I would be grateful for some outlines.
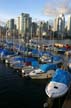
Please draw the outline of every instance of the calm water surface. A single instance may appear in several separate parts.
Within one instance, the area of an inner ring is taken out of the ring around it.
[[[21,77],[18,72],[15,71],[7,66],[4,65],[6,64],[0,63],[0,108],[6,107],[9,108],[43,108],[43,105],[47,98],[46,94],[45,93],[45,87],[48,81],[49,80],[36,80],[26,79]],[[63,101],[62,99],[60,103],[60,100],[55,100],[53,108],[61,108],[62,102]]]
[[[16,72],[12,69],[8,67],[7,67],[2,63],[0,63],[0,107],[3,108],[1,107],[14,108],[35,108],[33,107],[38,108],[43,108],[43,104],[45,100],[46,96],[45,91],[45,86],[47,82],[48,81],[39,80],[39,81],[37,80],[25,79],[19,76],[19,73]]]

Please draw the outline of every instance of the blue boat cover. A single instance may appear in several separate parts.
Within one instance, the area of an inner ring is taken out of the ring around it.
[[[33,58],[25,58],[25,62],[31,62],[36,60]]]
[[[45,52],[40,51],[38,52],[39,56],[42,56],[46,54],[46,55],[50,57],[51,55],[52,57],[52,53],[51,52],[47,52],[43,51]]]
[[[0,54],[3,50],[2,47],[1,49],[0,47]]]
[[[17,45],[15,46],[17,50],[18,49],[22,51],[26,51],[27,50],[26,47],[24,47],[20,45]]]
[[[40,67],[41,71],[43,72],[47,72],[49,70],[53,70],[57,69],[57,65],[55,64],[42,64]]]
[[[62,57],[60,56],[53,56],[53,61],[58,61],[62,59]]]
[[[36,61],[32,61],[32,65],[34,68],[38,68],[39,66],[39,65],[38,61],[34,60]]]
[[[64,48],[59,48],[59,51],[66,51],[67,49],[63,47]]]
[[[70,84],[71,80],[71,74],[70,73],[66,71],[61,69],[57,69],[51,81],[53,81],[65,84],[68,86]]]
[[[37,49],[33,49],[32,52],[32,54],[39,54],[39,51]]]
[[[43,56],[45,54],[48,56],[52,56],[52,53],[51,52],[47,52],[43,51],[45,52],[41,51],[36,50],[38,49],[33,49],[32,52],[34,54],[38,54],[39,56]]]
[[[24,61],[24,57],[23,59],[20,55],[19,57],[16,57],[12,60],[17,61]]]
[[[26,51],[28,49],[26,48],[21,46],[20,49],[22,51]]]
[[[13,42],[6,41],[6,44],[10,46],[13,46]]]
[[[43,56],[45,54],[48,56],[53,56],[51,52],[43,52]]]
[[[12,51],[6,50],[8,49],[4,49],[1,51],[2,55],[11,55],[15,53]]]

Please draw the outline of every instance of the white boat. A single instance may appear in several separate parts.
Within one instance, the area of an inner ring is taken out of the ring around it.
[[[29,72],[29,76],[33,79],[41,79],[50,78],[54,75],[55,71],[55,69],[58,67],[54,64],[43,64],[37,69],[32,70],[34,71]]]
[[[22,76],[28,76],[30,72],[39,67],[39,65],[38,61],[36,61],[32,59],[31,61],[31,65],[26,66],[28,65],[23,66],[22,70],[21,68]],[[29,59],[28,58],[28,60],[29,60]]]
[[[57,69],[52,79],[47,86],[46,85],[45,91],[49,98],[57,98],[62,96],[67,93],[68,90],[70,86],[71,80],[71,74],[68,72],[62,69]]]
[[[62,57],[57,55],[55,55],[52,57],[50,58],[54,60],[51,60],[53,64],[58,64],[56,65],[61,64],[63,64],[64,61]]]
[[[12,57],[9,61],[10,66],[13,67],[13,65],[16,65],[14,64],[24,62],[24,58],[22,57],[17,55],[17,56]]]
[[[40,58],[40,62],[45,63],[51,63],[51,57],[46,54],[43,54]]]
[[[12,51],[7,49],[3,49],[0,54],[0,56],[1,60],[5,60],[6,58],[15,54],[16,53]]]
[[[55,71],[53,70],[47,70],[49,71],[45,73],[41,72],[38,68],[37,70],[34,70],[29,73],[29,76],[33,79],[48,79],[52,77]]]
[[[5,58],[5,63],[8,64],[11,58],[17,56],[17,53],[14,54],[10,55],[7,55]]]
[[[31,66],[24,66],[21,71],[21,75],[22,77],[26,77],[30,74],[28,73],[33,70],[33,67]]]
[[[63,63],[63,58],[61,56],[55,55],[54,55],[50,57],[46,55],[43,55],[40,59],[42,63],[49,63],[58,64]]]
[[[22,69],[25,65],[25,63],[20,61],[21,62],[18,62],[14,63],[12,67],[14,67],[12,68],[18,71],[21,71],[21,67]]]

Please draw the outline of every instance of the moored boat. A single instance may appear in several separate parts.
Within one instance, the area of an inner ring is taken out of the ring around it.
[[[46,85],[45,91],[49,98],[54,98],[52,99],[60,97],[66,94],[70,86],[71,80],[71,74],[69,72],[62,69],[57,69],[53,77],[52,78],[52,79],[47,86]]]
[[[5,60],[6,58],[15,54],[16,53],[12,51],[7,49],[3,49],[0,54],[0,56],[1,60]]]
[[[55,72],[55,71],[57,67],[57,65],[55,64],[42,64],[39,68],[32,70],[34,71],[29,72],[29,76],[33,79],[40,79],[51,78]]]
[[[24,58],[18,55],[13,57],[9,60],[10,67],[11,66],[12,68],[14,64],[15,65],[17,63],[21,63],[22,62],[23,63],[24,62]]]

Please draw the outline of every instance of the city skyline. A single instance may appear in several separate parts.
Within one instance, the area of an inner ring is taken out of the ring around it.
[[[12,0],[13,1],[9,0],[1,0],[0,3],[0,19],[4,20],[3,21],[7,20],[11,18],[14,18],[20,15],[20,13],[23,13],[21,12],[25,13],[29,13],[30,15],[33,19],[34,20],[49,20],[54,18],[53,15],[54,17],[53,13],[58,11],[54,11],[61,7],[62,10],[63,8],[63,12],[68,15],[69,14],[71,13],[70,9],[71,9],[69,4],[71,1],[69,0],[63,0],[63,2],[60,0],[57,2],[56,0],[52,0],[52,2],[49,0],[43,0],[45,1],[41,0],[28,0],[24,1]],[[63,3],[64,5],[59,4],[59,3]],[[56,3],[57,5],[56,7],[55,5]],[[55,8],[53,7],[55,6]],[[56,15],[55,16],[56,18]]]

